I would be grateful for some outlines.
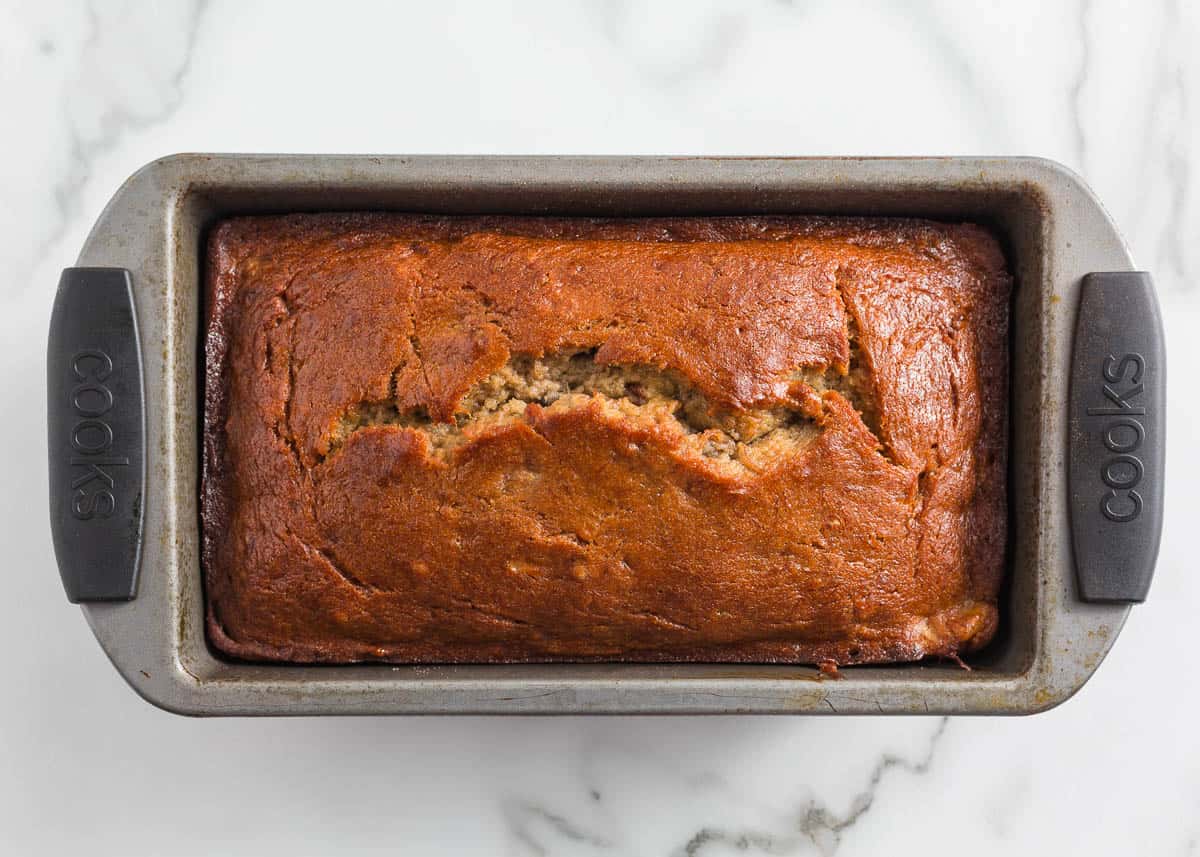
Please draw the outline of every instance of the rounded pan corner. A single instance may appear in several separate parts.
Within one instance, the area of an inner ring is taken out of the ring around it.
[[[1025,696],[1025,704],[1018,711],[1019,716],[1035,716],[1043,714],[1059,707],[1077,695],[1087,683],[1096,670],[1094,668],[1088,672],[1072,677],[1071,681],[1063,685],[1047,685],[1041,682],[1031,682]]]
[[[136,190],[147,184],[159,184],[166,180],[174,179],[188,174],[197,161],[203,161],[211,157],[200,153],[177,152],[155,158],[139,167],[122,183],[117,192],[118,195],[130,190]]]
[[[197,156],[180,153],[156,158],[140,166],[124,180],[113,195],[108,207],[112,207],[114,203],[124,198],[156,191],[169,184],[174,180],[186,174],[189,162]],[[101,220],[106,216],[102,213]]]
[[[1079,683],[1058,691],[1047,691],[1045,696],[1034,699],[1034,705],[1024,712],[1024,716],[1036,716],[1045,714],[1061,706],[1077,695],[1086,683],[1086,679]]]
[[[1078,694],[1097,672],[1120,634],[1131,609],[1129,604],[1095,604],[1073,603],[1068,610],[1059,613],[1049,620],[1042,646],[1027,669],[1019,678],[1017,691],[1021,702],[1016,712],[1023,715],[1042,714],[1060,706]]]
[[[214,716],[209,707],[191,679],[173,670],[166,670],[166,678],[152,675],[148,678],[140,673],[129,674],[125,670],[117,668],[131,689],[143,700],[158,709],[173,715],[196,718]]]
[[[204,694],[197,679],[188,672],[176,658],[163,659],[157,655],[148,660],[134,660],[131,649],[112,639],[91,621],[93,617],[89,615],[89,621],[106,656],[124,681],[140,698],[156,708],[171,714],[190,717],[213,716],[211,700]]]
[[[211,703],[196,677],[190,674],[181,662],[174,647],[168,640],[169,632],[161,619],[164,614],[157,603],[163,594],[154,592],[159,582],[152,579],[135,600],[122,603],[89,603],[82,606],[85,618],[108,660],[126,683],[138,696],[155,707],[174,714],[189,716],[205,716],[213,713]]]
[[[90,230],[78,256],[77,266],[126,267],[134,276],[134,288],[139,290],[143,275],[153,280],[161,278],[161,270],[165,265],[163,254],[167,232],[166,219],[174,198],[185,188],[198,155],[178,154],[155,159],[137,168],[113,193]]]
[[[1071,167],[1055,159],[1044,156],[1034,155],[1023,155],[1004,160],[1011,160],[1014,164],[1026,167],[1028,173],[1032,176],[1037,175],[1042,178],[1060,182],[1084,191],[1090,194],[1090,189],[1082,176]]]
[[[1065,228],[1060,247],[1056,248],[1056,256],[1070,268],[1077,262],[1082,274],[1092,270],[1132,270],[1136,268],[1127,243],[1106,208],[1083,177],[1073,169],[1055,160],[1036,155],[1011,159],[1016,166],[1024,167],[1027,179],[1037,184],[1048,197],[1050,206]]]

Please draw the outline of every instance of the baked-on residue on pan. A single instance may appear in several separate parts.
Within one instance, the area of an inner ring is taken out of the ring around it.
[[[995,239],[977,226],[901,220],[765,217],[610,220],[331,214],[236,218],[217,225],[209,240],[202,521],[209,636],[215,648],[234,657],[302,662],[707,661],[863,663],[958,655],[982,646],[995,632],[1003,555],[1009,277]]]

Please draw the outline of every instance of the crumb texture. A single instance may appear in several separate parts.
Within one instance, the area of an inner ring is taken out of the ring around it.
[[[642,365],[601,365],[595,360],[596,349],[552,353],[540,358],[527,355],[514,356],[501,368],[475,384],[460,402],[451,421],[437,422],[421,406],[402,411],[394,399],[363,402],[351,407],[337,423],[328,439],[319,445],[331,454],[343,445],[353,432],[369,427],[400,426],[424,433],[434,456],[453,462],[453,450],[484,434],[524,420],[530,404],[557,413],[595,403],[636,425],[668,425],[684,446],[700,456],[732,463],[751,450],[772,449],[776,456],[785,456],[817,434],[816,420],[803,411],[814,391],[835,390],[848,399],[869,426],[876,423],[873,401],[861,374],[811,370],[795,373],[799,392],[789,407],[737,410],[715,403],[679,373]]]
[[[1003,560],[1008,278],[995,239],[977,227],[916,221],[806,218],[581,219],[461,218],[355,214],[239,218],[221,223],[209,239],[202,519],[210,638],[232,657],[303,662],[470,662],[584,660],[880,663],[970,652],[992,636]]]

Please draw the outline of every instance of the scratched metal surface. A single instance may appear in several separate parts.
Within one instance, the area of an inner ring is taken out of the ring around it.
[[[1080,277],[1090,271],[1134,269],[1128,251],[1098,201],[1074,174],[1046,160],[985,158],[797,159],[180,155],[150,163],[120,189],[99,219],[80,254],[79,265],[120,266],[132,270],[147,363],[148,450],[145,543],[139,598],[126,604],[90,604],[83,609],[100,643],[131,686],[148,701],[174,712],[202,715],[446,713],[933,713],[1024,714],[1044,710],[1068,698],[1088,679],[1115,640],[1130,608],[1084,604],[1076,599],[1065,492],[1067,369]],[[619,215],[794,212],[914,215],[984,221],[1003,234],[1017,281],[1013,326],[1010,566],[1001,637],[965,671],[951,664],[846,668],[838,681],[803,666],[621,665],[361,666],[323,667],[237,664],[215,659],[205,643],[198,535],[198,355],[201,239],[206,225],[228,213],[369,208],[455,213],[484,212]]]

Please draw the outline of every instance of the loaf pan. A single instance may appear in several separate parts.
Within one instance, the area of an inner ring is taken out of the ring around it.
[[[1138,273],[1113,224],[1082,181],[1059,165],[1039,159],[907,158],[896,159],[266,156],[188,154],[151,162],[127,181],[100,216],[74,267],[63,272],[52,318],[48,354],[51,527],[62,580],[115,666],[140,695],[166,710],[195,715],[446,713],[618,713],[1025,714],[1044,710],[1070,697],[1098,667],[1135,603],[1145,598],[1154,566],[1162,517],[1165,371],[1161,325],[1149,275]],[[846,668],[834,679],[809,666],[668,664],[317,666],[237,663],[217,657],[206,643],[199,531],[202,258],[206,231],[217,220],[235,214],[334,210],[612,216],[778,214],[897,215],[982,223],[1001,236],[1016,283],[1012,316],[1008,576],[1001,603],[1002,629],[996,640],[965,667],[949,662]]]

